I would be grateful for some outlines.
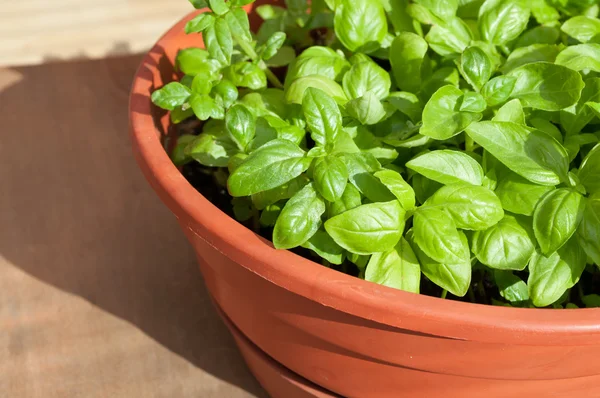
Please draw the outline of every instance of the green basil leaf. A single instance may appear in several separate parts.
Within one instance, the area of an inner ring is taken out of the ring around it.
[[[444,185],[429,179],[425,177],[420,174],[416,174],[412,176],[411,184],[414,190],[417,201],[422,204],[438,190]]]
[[[450,216],[458,228],[470,230],[484,230],[490,228],[501,220],[504,216],[504,212],[500,201],[494,192],[482,186],[478,186],[463,184],[456,184],[442,187],[425,202],[425,206],[437,206],[443,208]]]
[[[516,77],[510,76],[499,76],[492,79],[483,86],[481,93],[490,107],[496,106],[504,102],[509,99],[514,89],[517,80]]]
[[[414,158],[406,164],[406,167],[430,179],[443,184],[467,183],[480,186],[483,179],[483,170],[479,163],[470,156],[462,152],[451,150],[438,150],[425,153]]]
[[[417,209],[413,218],[413,227],[414,241],[425,254],[437,262],[445,264],[459,264],[470,260],[470,251],[467,243],[462,240],[456,225],[448,213],[441,207],[422,207]]]
[[[191,159],[185,152],[185,148],[193,141],[198,137],[190,134],[185,134],[178,137],[177,142],[171,153],[170,157],[173,162],[176,166],[182,166],[190,161]]]
[[[564,148],[555,140],[546,134],[519,124],[508,122],[485,121],[472,124],[466,130],[468,135],[478,144],[514,172],[533,182],[541,185],[554,186],[560,184],[561,178],[565,180],[568,169],[568,156]]]
[[[520,99],[525,106],[548,111],[556,111],[567,108],[576,104],[580,97],[584,84],[581,75],[577,72],[564,66],[543,62],[524,65],[511,71],[507,76],[511,76],[517,78],[511,97]]]
[[[415,32],[415,22],[411,17],[408,12],[409,0],[395,0],[390,3],[390,7],[386,9],[387,14],[393,26],[394,33],[397,35],[405,31],[411,32]]]
[[[211,76],[216,75],[220,67],[220,65],[215,61],[209,59],[210,55],[208,51],[198,48],[186,48],[178,52],[176,59],[176,64],[178,69],[187,75],[194,76],[201,73],[207,74]]]
[[[598,72],[600,72],[600,44],[592,43],[582,44],[568,47],[561,51],[556,58],[556,64],[567,67],[576,71],[587,70]]]
[[[255,136],[256,124],[256,120],[254,116],[244,105],[235,105],[226,113],[225,120],[226,130],[232,139],[238,146],[241,151],[245,150]]]
[[[568,188],[560,188],[547,193],[538,203],[534,212],[534,230],[535,236],[540,246],[542,254],[548,256],[563,246],[571,237],[575,232],[582,218],[585,206],[584,196],[573,190]]]
[[[443,1],[433,0],[415,0],[415,3],[419,4],[424,7],[441,20],[445,20],[451,18],[455,16],[459,5],[459,0],[447,0]]]
[[[479,27],[482,39],[494,44],[499,45],[505,44],[515,39],[526,29],[530,16],[530,10],[524,6],[524,3],[514,0],[487,0],[480,10],[479,21]]]
[[[508,57],[505,64],[501,68],[502,73],[506,74],[519,67],[524,65],[539,62],[546,62],[553,63],[556,59],[560,51],[559,47],[555,45],[543,44],[534,44],[529,46],[515,49]]]
[[[383,119],[386,115],[386,112],[383,105],[376,95],[372,92],[367,92],[362,96],[354,99],[348,102],[345,109],[349,116],[355,119],[364,125],[372,125],[377,123]]]
[[[334,99],[337,103],[342,105],[346,103],[348,100],[341,86],[333,80],[317,75],[309,75],[294,80],[286,91],[285,98],[286,102],[290,103],[301,104],[306,90],[309,88],[316,88],[321,90]]]
[[[207,8],[208,6],[208,4],[206,0],[189,0],[192,5],[197,9]]]
[[[326,208],[324,201],[320,198],[312,184],[308,184],[291,198],[285,205],[280,214],[275,224],[273,232],[273,244],[278,249],[290,249],[302,245],[316,233],[321,225],[321,216],[325,212]]]
[[[600,191],[600,144],[597,145],[591,150],[582,163],[578,175],[580,180],[583,185],[590,194],[594,194]]]
[[[386,102],[390,103],[396,109],[410,118],[413,123],[417,123],[421,121],[421,117],[423,109],[423,105],[419,99],[415,94],[407,92],[393,92],[386,98]]]
[[[405,211],[397,200],[387,202],[366,204],[347,211],[331,218],[325,222],[325,229],[338,245],[356,254],[369,254],[389,251],[398,243],[403,233]]]
[[[427,34],[425,38],[432,50],[442,56],[447,56],[453,54],[461,54],[469,45],[473,39],[473,35],[468,26],[463,20],[457,17],[448,19],[443,25],[434,25]]]
[[[578,281],[585,267],[586,260],[585,253],[578,243],[576,239],[572,239],[557,252],[552,253],[547,257],[536,252],[529,263],[529,277],[527,282],[529,289],[529,295],[534,305],[538,307],[544,307],[550,305],[560,299],[566,290],[575,285]]]
[[[460,133],[468,126],[472,123],[481,119],[482,115],[477,113],[457,111],[458,105],[463,96],[462,91],[453,86],[444,86],[434,93],[425,107],[423,113],[423,124],[420,130],[420,134],[439,140],[443,140],[448,139]]]
[[[380,180],[384,186],[388,188],[391,193],[398,199],[404,209],[408,211],[413,210],[415,207],[416,202],[414,190],[402,177],[398,172],[388,169],[384,169],[374,173],[374,176]]]
[[[197,161],[203,165],[211,167],[227,167],[230,158],[238,152],[236,145],[228,136],[222,133],[202,133],[196,137],[196,139],[187,145],[184,151],[185,156],[189,157]]]
[[[209,76],[202,74],[197,74],[192,81],[191,89],[194,94],[209,94],[212,89],[212,82]]]
[[[461,104],[460,103],[459,111],[475,113],[479,113],[485,111],[487,107],[487,104],[484,97],[478,93],[469,91],[464,93]]]
[[[246,196],[277,187],[297,177],[309,167],[312,159],[305,156],[304,151],[290,141],[280,139],[276,139],[267,143],[249,155],[241,165],[230,175],[228,183],[229,192],[233,196]]]
[[[223,0],[208,0],[209,5],[211,9],[215,14],[219,15],[223,15],[229,12],[229,5]]]
[[[492,121],[501,122],[510,122],[520,124],[526,126],[525,115],[520,100],[514,99],[505,104],[498,110],[496,114],[492,119]]]
[[[494,273],[494,279],[499,290],[500,295],[506,300],[512,303],[523,303],[529,300],[528,286],[523,280],[509,271],[495,270]]]
[[[214,99],[207,94],[193,94],[189,102],[192,109],[194,113],[199,120],[207,120],[210,118],[223,119],[224,115],[224,111],[223,107],[216,103]]]
[[[535,0],[529,2],[532,13],[534,17],[539,24],[552,24],[557,22],[561,18],[560,13],[545,0]]]
[[[320,229],[308,240],[302,246],[313,251],[330,263],[338,265],[342,264],[344,249],[337,244],[324,229]]]
[[[424,83],[419,93],[419,96],[423,102],[428,101],[433,94],[441,88],[447,85],[451,85],[459,89],[460,76],[457,68],[451,67],[442,67],[434,72]]]
[[[382,68],[372,61],[360,62],[353,65],[343,78],[343,87],[346,94],[350,99],[358,98],[369,92],[373,93],[378,99],[382,99],[388,96],[391,85],[391,80],[389,74]]]
[[[563,139],[562,133],[559,128],[549,121],[545,119],[536,117],[529,119],[529,124],[538,130],[543,132],[547,134],[558,142],[561,143]]]
[[[598,195],[594,195],[586,201],[586,205],[581,222],[577,230],[577,236],[579,244],[581,245],[587,255],[595,264],[600,265],[600,198]]]
[[[231,82],[227,80],[223,79],[217,85],[212,88],[212,94],[216,99],[220,98],[225,108],[230,108],[234,104],[238,97],[238,91],[235,85]]]
[[[480,262],[492,268],[502,270],[516,270],[520,271],[526,268],[529,261],[535,250],[535,245],[528,232],[514,216],[506,215],[497,224],[485,230],[475,232],[473,239],[472,251]]]
[[[153,103],[163,109],[172,110],[183,105],[188,100],[192,93],[189,88],[177,82],[170,82],[160,89],[153,92],[151,96],[151,99]]]
[[[316,75],[336,81],[341,81],[343,76],[350,67],[349,63],[343,55],[343,53],[339,53],[327,47],[313,46],[303,51],[290,66],[286,75],[285,85],[286,89],[296,78],[308,76]]]
[[[518,39],[515,45],[515,48],[526,47],[535,44],[556,44],[560,36],[560,31],[557,27],[553,26],[537,26],[523,33]]]
[[[252,36],[250,32],[250,26],[249,22],[248,15],[244,9],[240,8],[235,8],[225,14],[223,18],[227,23],[231,32],[231,34],[235,37],[248,42],[252,42]]]
[[[285,95],[283,91],[279,89],[269,88],[260,92],[254,92],[246,94],[239,102],[244,105],[258,117],[267,115],[276,116],[281,118],[286,116],[286,110]]]
[[[290,65],[295,59],[296,53],[294,49],[290,46],[282,46],[270,57],[270,51],[273,51],[279,43],[275,43],[272,47],[267,47],[262,54],[263,59],[266,60],[267,66],[278,68]]]
[[[349,180],[360,192],[373,202],[385,202],[393,200],[395,197],[372,173],[381,169],[381,166],[374,156],[368,153],[355,153],[351,154],[343,154],[342,158],[346,165],[349,173]]]
[[[577,105],[566,109],[560,112],[560,123],[568,135],[573,135],[578,133],[589,123],[594,119],[595,113],[587,104],[589,102],[595,102],[600,101],[600,78],[590,78],[585,80],[585,86]]]
[[[265,88],[267,85],[267,81],[265,73],[259,66],[250,62],[239,62],[227,67],[223,71],[224,78],[229,80],[239,87],[246,87],[255,90],[259,90]]]
[[[348,181],[348,171],[343,161],[339,158],[332,156],[327,156],[316,159],[314,167],[313,174],[315,187],[320,194],[329,202],[334,202],[342,197]]]
[[[233,51],[233,38],[228,24],[223,18],[216,18],[214,24],[207,27],[204,32],[203,36],[206,47],[212,58],[218,61],[224,66],[230,64]]]
[[[419,293],[421,272],[419,263],[412,249],[407,241],[402,237],[397,245],[390,251],[383,253],[376,253],[371,256],[365,272],[365,280],[393,288],[415,293]]]
[[[301,175],[280,186],[264,191],[259,192],[250,196],[254,205],[258,210],[262,210],[278,203],[283,200],[291,198],[309,182],[307,176]]]
[[[585,44],[599,35],[600,35],[600,19],[580,15],[569,19],[561,26],[561,30],[571,37],[576,39]]]
[[[253,3],[256,0],[230,0],[229,2],[231,6],[242,7],[249,4]]]
[[[363,0],[339,0],[335,11],[334,24],[335,34],[342,44],[349,50],[353,52],[362,52],[367,53],[372,52],[378,49],[383,41],[388,30],[386,15],[383,7],[379,1]]]
[[[418,92],[421,86],[422,78],[422,74],[426,60],[426,55],[428,48],[428,44],[423,38],[416,34],[408,32],[402,32],[396,37],[392,43],[390,51],[390,61],[396,84],[402,90],[414,93]]]
[[[495,191],[501,202],[504,209],[513,213],[529,216],[533,215],[534,210],[540,198],[555,188],[551,186],[545,186],[534,184],[517,174],[512,172],[507,172],[499,182]]]
[[[600,307],[600,295],[594,294],[589,294],[591,295],[586,295],[581,297],[583,303],[585,304],[586,308],[595,308]]]
[[[431,258],[415,240],[415,236],[408,232],[407,239],[411,245],[421,265],[421,271],[427,278],[437,285],[457,296],[462,297],[467,293],[471,281],[472,269],[470,258],[466,258],[456,263],[443,262],[439,262]],[[456,231],[462,248],[466,248],[468,253],[468,242],[464,233],[460,231]],[[437,237],[443,241],[445,237]]]
[[[460,68],[467,82],[477,90],[480,90],[483,86],[491,77],[493,70],[492,62],[486,53],[479,47],[472,46],[466,49],[462,54],[460,60],[461,68]]]
[[[343,194],[341,198],[332,203],[328,203],[328,218],[331,218],[357,207],[361,205],[362,203],[361,195],[357,188],[350,184],[347,184]]]
[[[335,142],[336,137],[342,126],[342,116],[337,104],[334,99],[329,96],[323,91],[317,88],[310,87],[306,89],[302,102],[302,108],[309,128],[311,132],[311,136],[314,141],[322,146],[331,145]]]
[[[185,25],[185,33],[189,34],[192,33],[198,33],[202,32],[211,25],[215,23],[215,17],[211,14],[205,12],[199,15],[190,21]]]
[[[277,32],[272,35],[269,38],[261,49],[259,53],[260,57],[264,60],[269,60],[275,56],[279,51],[282,47],[285,42],[287,37],[285,33],[281,32]],[[293,60],[293,54],[292,57]]]

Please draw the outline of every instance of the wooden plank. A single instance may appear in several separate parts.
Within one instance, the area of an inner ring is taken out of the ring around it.
[[[173,24],[194,8],[185,0],[115,0],[91,1],[69,0],[20,0],[3,2],[0,13],[0,65],[24,65],[37,64],[50,60],[63,60],[79,58],[102,58],[108,56],[140,53],[146,50]]]
[[[88,60],[39,66],[0,69],[0,119],[3,123],[0,144],[0,306],[0,396],[15,398],[223,397],[244,398],[265,395],[244,365],[228,333],[211,306],[192,252],[172,215],[159,201],[138,170],[131,153],[127,130],[127,103],[130,81],[141,57],[132,56],[106,60]]]

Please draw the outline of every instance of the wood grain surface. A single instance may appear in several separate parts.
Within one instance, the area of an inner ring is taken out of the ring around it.
[[[0,69],[0,117],[2,135],[0,150],[0,398],[119,397],[216,397],[233,398],[266,396],[246,368],[229,335],[211,306],[192,252],[172,215],[159,201],[138,170],[132,157],[127,130],[127,100],[131,79],[141,57],[131,56],[105,60],[84,60],[38,66]]]
[[[109,55],[119,55],[136,53],[146,51],[173,24],[193,9],[188,0],[112,0],[92,1],[70,0],[0,0],[0,65],[26,65],[43,63],[48,60],[83,58],[103,58]]]

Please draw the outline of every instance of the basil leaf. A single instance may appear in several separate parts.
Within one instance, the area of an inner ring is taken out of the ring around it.
[[[394,92],[389,95],[386,99],[386,101],[399,111],[409,117],[413,123],[418,123],[421,119],[423,108],[422,104],[418,97],[414,94],[407,92]]]
[[[223,69],[223,74],[224,78],[229,80],[237,86],[240,87],[246,87],[255,90],[259,90],[265,88],[267,85],[267,81],[265,73],[258,65],[248,62],[239,62]]]
[[[442,20],[444,20],[455,16],[459,5],[459,0],[447,0],[443,1],[433,0],[415,0],[415,3],[419,4],[424,7],[437,17]]]
[[[534,210],[540,198],[555,188],[551,186],[545,186],[534,184],[517,174],[512,172],[508,172],[500,180],[495,190],[496,194],[500,200],[504,209],[513,213],[529,216],[533,215]]]
[[[482,185],[483,175],[483,169],[472,157],[462,152],[451,150],[437,150],[420,155],[406,163],[406,167],[419,173],[430,179],[443,184],[467,183],[475,185]]]
[[[500,295],[509,302],[514,303],[523,303],[529,300],[528,286],[523,280],[509,271],[495,270],[494,273],[494,279],[498,287]]]
[[[189,0],[193,7],[197,9],[207,8],[208,6],[208,4],[206,0]]]
[[[485,121],[472,124],[466,129],[467,133],[473,140],[514,172],[537,184],[551,186],[558,185],[562,178],[566,180],[566,174],[568,170],[567,154],[564,148],[557,142],[546,134],[519,124],[508,122]]]
[[[393,40],[390,50],[390,61],[395,81],[399,88],[405,91],[415,93],[419,90],[422,80],[422,74],[425,67],[426,55],[428,48],[428,44],[423,38],[416,34],[408,32],[402,32]]]
[[[207,94],[193,94],[190,99],[189,103],[194,113],[199,120],[207,120],[210,118],[219,119],[223,119],[224,115],[224,110],[222,106],[219,106],[212,97]]]
[[[419,293],[421,272],[419,263],[412,249],[407,241],[402,237],[397,245],[390,251],[383,253],[376,253],[371,256],[365,272],[365,280],[386,286],[414,293]]]
[[[455,295],[460,297],[466,294],[470,285],[472,271],[471,262],[469,258],[464,259],[458,263],[439,262],[433,259],[426,254],[421,246],[415,240],[415,236],[408,233],[407,238],[413,249],[421,265],[421,272],[430,280],[437,285]],[[456,231],[460,242],[460,245],[468,250],[468,242],[464,233],[460,231]]]
[[[598,195],[594,195],[586,201],[586,205],[581,222],[577,230],[577,237],[579,243],[587,255],[595,264],[600,265],[600,198]]]
[[[514,216],[506,215],[497,224],[485,230],[475,232],[473,239],[472,251],[480,262],[492,268],[502,270],[516,270],[520,271],[526,268],[529,261],[535,250],[535,246],[528,232],[519,222]]]
[[[227,80],[223,79],[217,85],[213,87],[211,93],[215,98],[220,100],[225,108],[229,108],[234,104],[238,97],[238,91],[235,85],[231,82]]]
[[[515,39],[526,29],[530,16],[530,10],[523,5],[523,3],[515,0],[486,0],[480,11],[479,20],[479,27],[482,39],[494,44],[499,45],[505,44]]]
[[[231,31],[227,22],[221,18],[216,18],[214,24],[208,26],[205,30],[203,36],[206,47],[212,58],[218,61],[224,66],[230,64],[233,51],[233,41]]]
[[[560,35],[560,31],[557,27],[551,26],[537,26],[525,32],[520,36],[515,45],[515,48],[526,47],[535,44],[555,44],[558,40]]]
[[[331,156],[327,156],[316,159],[314,167],[313,174],[315,187],[320,194],[328,201],[333,202],[341,198],[345,190],[348,180],[348,171],[343,161],[337,157]]]
[[[338,104],[344,104],[347,102],[347,98],[341,86],[332,80],[318,75],[310,75],[308,76],[300,77],[291,83],[285,94],[285,100],[289,103],[302,104],[303,99],[305,92],[308,88],[316,88],[323,91],[329,96],[335,99]]]
[[[251,195],[251,198],[254,205],[258,210],[263,210],[270,206],[274,205],[283,200],[291,198],[309,182],[307,176],[301,175],[277,187]]]
[[[458,228],[470,230],[484,230],[489,228],[496,224],[503,218],[504,214],[500,201],[493,191],[481,186],[468,185],[464,184],[456,184],[442,187],[425,202],[424,206],[437,206],[443,208],[450,216]]]
[[[405,210],[409,211],[414,209],[416,203],[415,194],[412,187],[406,182],[398,172],[388,169],[384,169],[374,173],[374,176],[380,180],[384,186],[388,188],[393,195],[397,198]]]
[[[571,237],[575,232],[582,218],[585,206],[584,198],[580,193],[568,188],[560,188],[547,193],[538,203],[534,212],[534,230],[535,236],[540,246],[542,254],[548,256],[563,246]]]
[[[151,96],[151,99],[153,103],[163,109],[172,110],[183,105],[188,100],[192,93],[189,88],[177,82],[170,82],[160,89],[153,92]]]
[[[441,56],[445,56],[462,53],[469,45],[473,39],[473,35],[468,26],[463,20],[457,17],[448,19],[443,25],[434,25],[427,34],[425,38],[432,50]]]
[[[313,75],[318,75],[336,81],[341,81],[343,76],[350,67],[350,65],[343,55],[327,47],[313,46],[303,51],[298,57],[290,66],[286,76],[285,85],[286,89],[296,78]]]
[[[363,125],[372,125],[377,123],[383,119],[386,115],[386,112],[383,105],[376,95],[371,92],[367,92],[361,97],[349,101],[346,105],[346,111],[348,115],[355,119]]]
[[[389,74],[382,68],[372,61],[360,62],[353,65],[343,78],[343,87],[346,94],[350,99],[358,98],[369,92],[373,93],[378,99],[382,99],[388,96],[391,85],[391,80]]]
[[[306,89],[302,102],[302,108],[309,128],[311,132],[312,139],[317,143],[323,146],[328,144],[332,145],[336,138],[338,133],[342,126],[342,117],[337,104],[334,99],[329,96],[323,91],[316,88],[310,87]]]
[[[196,139],[187,145],[184,151],[185,156],[192,158],[203,165],[211,167],[227,167],[230,157],[238,152],[236,145],[228,136],[222,133],[202,133],[196,137]]]
[[[600,44],[590,43],[588,44],[581,44],[577,46],[570,46],[561,51],[556,58],[556,65],[562,65],[577,71],[584,70],[591,70],[595,72],[600,72]]]
[[[596,18],[593,18],[581,15],[582,16],[576,16],[568,20],[561,26],[561,30],[571,37],[576,39],[585,44],[599,35],[600,35],[600,20]]]
[[[248,42],[252,42],[252,36],[250,32],[250,26],[249,22],[248,15],[244,9],[240,8],[235,8],[225,14],[223,18],[227,23],[231,32],[231,34],[235,37]]]
[[[381,3],[377,1],[365,0],[339,0],[335,9],[334,26],[335,32],[337,37],[340,41],[348,50],[352,51],[368,53],[377,50],[380,46],[384,39],[388,30],[386,15]]]
[[[585,267],[586,258],[582,248],[578,244],[576,239],[571,239],[566,245],[557,252],[551,254],[547,257],[536,252],[529,263],[529,277],[527,282],[529,289],[529,295],[534,305],[538,307],[545,307],[557,301],[564,293],[568,289],[575,285],[579,279]]]
[[[246,94],[239,102],[244,105],[257,117],[269,115],[280,117],[285,117],[286,113],[285,95],[283,91],[278,89],[269,88],[260,92],[254,92]]]
[[[178,69],[187,75],[193,77],[199,74],[203,74],[208,76],[215,81],[218,76],[218,72],[221,66],[218,62],[210,58],[208,51],[198,48],[188,48],[179,51],[176,60],[176,64]]]
[[[583,185],[590,194],[600,192],[600,144],[597,145],[591,150],[582,163],[578,175],[580,180]]]
[[[405,212],[399,202],[395,200],[388,202],[366,204],[347,211],[331,218],[325,222],[325,229],[338,245],[356,254],[369,254],[389,251],[398,243],[403,233]]]
[[[479,113],[485,111],[487,107],[486,101],[482,95],[478,93],[468,91],[464,93],[461,104],[460,103],[459,111],[469,112],[474,113]]]
[[[564,66],[543,62],[524,65],[511,71],[507,76],[511,76],[517,78],[511,97],[520,99],[525,106],[548,111],[556,111],[567,108],[576,104],[580,97],[584,84],[580,74]]]
[[[510,76],[499,76],[492,79],[483,86],[481,93],[490,107],[496,106],[508,100],[514,89],[517,80],[516,77]]]
[[[338,265],[343,263],[343,255],[344,249],[337,244],[323,229],[319,229],[309,240],[305,242],[302,246],[313,251],[330,263]]]
[[[232,196],[246,196],[271,189],[282,185],[298,176],[310,166],[312,159],[305,156],[304,151],[294,144],[289,141],[280,139],[276,139],[267,143],[249,155],[245,160],[230,176],[228,182],[228,187],[229,191]]]
[[[328,203],[328,218],[331,218],[335,216],[357,207],[362,204],[360,192],[351,184],[347,184],[345,188],[344,192],[341,198],[332,203]]]
[[[177,142],[171,153],[170,157],[173,162],[176,166],[182,166],[187,163],[191,160],[189,156],[185,154],[185,149],[189,143],[195,140],[197,136],[189,134],[185,134],[178,137]]]
[[[278,249],[290,249],[302,245],[315,234],[321,225],[321,216],[326,210],[325,204],[315,190],[313,184],[308,184],[291,198],[285,205],[280,214],[275,224],[273,232],[273,244]]]
[[[209,5],[211,9],[215,14],[219,15],[223,15],[229,12],[229,5],[223,0],[208,0]]]
[[[457,88],[459,88],[460,77],[457,68],[451,67],[442,67],[434,72],[423,84],[419,93],[419,97],[425,102],[437,91],[441,88],[447,85],[451,85]]]
[[[425,254],[436,262],[447,264],[459,264],[470,260],[470,254],[468,243],[463,241],[455,223],[448,213],[441,207],[427,207],[418,208],[413,218],[413,227],[414,241]]]
[[[492,121],[503,122],[511,122],[523,125],[526,125],[525,117],[522,105],[518,99],[513,99],[505,104],[498,110],[496,114],[492,119]]]
[[[434,93],[430,100],[425,106],[423,113],[423,124],[420,130],[420,134],[439,140],[443,140],[448,139],[458,134],[472,123],[481,119],[482,115],[478,113],[456,111],[457,105],[463,96],[462,91],[453,86],[444,86]]]
[[[515,49],[508,57],[505,64],[501,68],[502,73],[506,74],[519,67],[524,65],[539,62],[548,62],[553,63],[556,59],[560,51],[559,47],[555,45],[541,44],[534,44],[529,46]]]
[[[560,114],[560,123],[567,133],[567,135],[573,135],[578,133],[589,123],[594,119],[595,113],[587,104],[589,102],[595,102],[600,101],[600,78],[590,78],[585,80],[585,86],[582,92],[581,97],[576,105],[561,111]]]
[[[234,105],[227,113],[225,117],[225,122],[226,130],[232,139],[238,146],[238,147],[243,152],[255,136],[256,124],[255,118],[249,110],[244,105]]]
[[[214,24],[215,18],[212,14],[208,13],[202,13],[186,23],[185,28],[185,34],[198,33],[205,31],[210,25]]]
[[[358,190],[370,200],[374,202],[385,202],[393,200],[394,196],[372,173],[381,169],[379,162],[375,159],[373,155],[366,153],[356,153],[352,154],[344,154],[342,158],[346,165],[349,173],[349,180]]]
[[[480,90],[483,86],[491,77],[493,70],[492,62],[486,53],[479,47],[472,46],[466,49],[462,54],[460,60],[462,74],[470,85],[477,90]]]

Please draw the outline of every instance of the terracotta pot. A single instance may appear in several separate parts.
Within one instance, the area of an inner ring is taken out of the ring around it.
[[[177,50],[191,46],[203,46],[199,35],[185,36],[183,26],[193,13],[174,26],[145,57],[135,77],[130,104],[130,127],[135,155],[144,174],[159,196],[175,215],[197,253],[201,268],[210,291],[219,306],[241,333],[271,358],[302,377],[337,394],[354,397],[479,397],[482,392],[492,397],[535,396],[600,396],[600,309],[556,310],[495,307],[457,302],[403,292],[374,284],[336,272],[287,251],[276,251],[272,245],[220,211],[190,185],[171,162],[164,149],[164,138],[168,136],[168,118],[164,112],[152,106],[149,94],[174,78],[172,64]],[[268,373],[255,366],[254,371],[267,388]],[[270,390],[273,395],[287,396],[280,390]],[[251,21],[256,27],[257,17],[251,13]]]

